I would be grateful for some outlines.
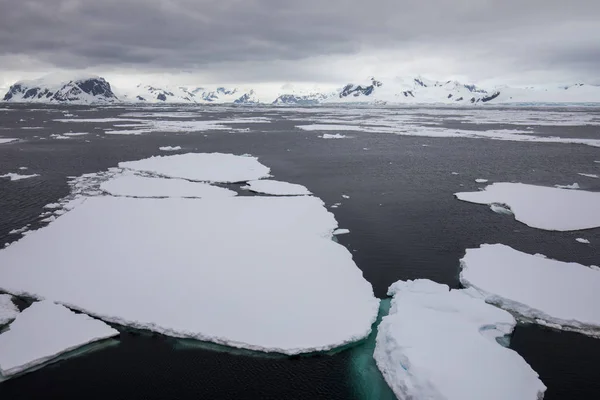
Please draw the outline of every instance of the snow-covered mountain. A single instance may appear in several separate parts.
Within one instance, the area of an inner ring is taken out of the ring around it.
[[[100,77],[87,77],[70,80],[65,82],[58,82],[51,79],[45,79],[29,81],[22,81],[14,83],[5,94],[3,100],[9,102],[61,103],[76,103],[80,104],[103,103],[113,103],[119,101],[113,92],[110,83]]]
[[[5,94],[4,101],[15,102],[38,102],[88,104],[95,103],[163,103],[180,104],[184,103],[203,104],[265,104],[288,105],[341,104],[446,104],[465,105],[489,103],[494,104],[523,103],[600,103],[600,86],[578,84],[558,87],[538,88],[523,88],[497,87],[489,90],[470,84],[466,84],[456,81],[434,81],[422,77],[408,78],[377,79],[373,77],[363,82],[348,83],[335,90],[321,88],[312,86],[285,85],[267,90],[260,86],[243,88],[239,87],[176,86],[138,85],[132,88],[114,88],[104,79],[98,76],[66,80],[58,83],[54,80],[43,79],[31,81],[21,81],[12,85]]]

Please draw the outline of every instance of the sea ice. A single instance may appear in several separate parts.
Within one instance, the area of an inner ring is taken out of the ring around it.
[[[118,167],[157,174],[162,176],[199,181],[229,183],[241,182],[269,177],[270,169],[259,162],[256,157],[242,156],[220,153],[189,153],[180,155],[162,156],[157,156],[136,161],[120,162]]]
[[[583,244],[589,244],[590,242],[590,241],[584,238],[576,238],[576,241]]]
[[[271,180],[254,180],[248,182],[247,186],[242,187],[242,189],[247,189],[259,193],[274,195],[279,195],[283,196],[288,195],[311,195],[311,192],[305,187],[301,185],[281,181]]]
[[[101,196],[89,198],[47,226],[31,233],[0,252],[0,289],[13,294],[52,300],[108,321],[178,337],[193,338],[246,349],[293,354],[327,350],[359,340],[367,336],[378,313],[379,300],[374,297],[372,288],[355,264],[349,251],[331,239],[337,223],[319,198],[310,196],[272,197],[233,197],[213,199],[142,199],[122,197]],[[258,163],[254,158],[245,158],[252,163]]]
[[[13,142],[18,140],[19,139],[11,138],[1,138],[0,136],[0,144],[3,144]]]
[[[570,185],[555,185],[556,188],[563,189],[574,189],[572,190],[580,189],[580,187],[578,183],[574,183]]]
[[[181,179],[172,179],[145,177],[133,175],[121,175],[104,182],[100,186],[101,190],[115,196],[148,197],[183,197],[210,198],[231,197],[237,195],[235,191],[210,185],[205,183],[192,182]]]
[[[8,323],[14,319],[18,315],[19,311],[18,309],[12,301],[10,295],[4,294],[0,294],[0,326],[4,325]]]
[[[596,174],[579,173],[577,174],[579,175],[590,178],[594,178],[596,179],[600,178],[600,176],[599,176]]]
[[[162,146],[164,147],[159,147],[159,150],[164,151],[176,151],[181,150],[181,146]]]
[[[485,183],[489,181],[486,179],[479,178],[474,180],[476,181],[474,182],[479,183]]]
[[[64,353],[74,350],[87,344],[118,335],[120,333],[103,322],[82,314],[77,314],[63,306],[46,300],[40,302],[36,302],[19,314],[6,331],[0,335],[0,373],[5,377],[9,377],[45,363]]]
[[[12,181],[16,181],[20,180],[27,179],[40,176],[37,174],[23,175],[16,173],[6,173],[8,174],[0,175],[0,178],[8,178]]]
[[[567,231],[594,228],[600,226],[600,192],[578,191],[516,183],[495,183],[486,187],[484,191],[455,193],[456,197],[463,201],[480,204],[503,204],[508,206],[517,220],[531,227],[547,230],[562,231]]]
[[[385,379],[399,399],[458,400],[536,400],[542,398],[546,388],[534,370],[514,351],[500,345],[497,341],[513,331],[516,321],[509,313],[486,303],[481,299],[469,296],[464,290],[449,290],[448,286],[435,283],[428,280],[398,281],[389,288],[388,294],[393,296],[389,315],[384,317],[378,329],[374,358]]]
[[[486,301],[519,315],[526,321],[533,322],[539,319],[555,325],[560,325],[563,329],[582,333],[600,338],[600,273],[584,265],[559,261],[540,256],[523,253],[501,244],[484,244],[480,248],[468,249],[461,263],[460,282],[467,287],[473,288],[483,296]]]

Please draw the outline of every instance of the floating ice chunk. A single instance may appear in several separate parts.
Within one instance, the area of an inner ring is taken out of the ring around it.
[[[457,172],[451,172],[452,175],[459,175],[459,173]]]
[[[55,139],[62,140],[71,139],[69,138],[71,137],[58,134],[52,134],[49,136]]]
[[[14,229],[9,232],[9,234],[21,234],[29,230],[29,225],[23,227],[18,229]]]
[[[489,181],[486,179],[479,178],[474,180],[476,181],[474,182],[479,183],[485,183]]]
[[[467,287],[472,287],[485,296],[486,301],[517,314],[526,321],[533,321],[540,319],[556,325],[561,325],[563,329],[600,337],[600,273],[580,264],[563,262],[520,252],[502,244],[485,244],[476,249],[467,249],[465,257],[461,261],[460,282]]]
[[[350,197],[350,196],[343,194],[342,193],[342,198],[347,199],[351,198]]]
[[[188,153],[179,155],[163,156],[157,156],[135,161],[123,162],[119,163],[119,167],[134,170],[152,173],[173,178],[180,178],[199,181],[230,183],[247,181],[264,178],[269,176],[270,169],[259,162],[256,157],[241,156],[219,153]]]
[[[0,294],[0,326],[4,325],[13,320],[19,313],[18,309],[12,301],[10,295],[4,294]]]
[[[181,146],[162,146],[164,147],[159,147],[159,150],[164,151],[176,151],[181,150]]]
[[[555,185],[556,188],[563,189],[574,189],[572,190],[580,189],[580,187],[578,183],[574,183],[570,185]]]
[[[542,398],[546,388],[536,373],[516,352],[500,345],[497,341],[512,332],[517,322],[509,313],[485,303],[482,299],[469,296],[464,290],[449,290],[448,286],[438,284],[428,280],[398,281],[390,287],[388,294],[393,296],[389,315],[384,317],[378,329],[374,358],[385,379],[399,399],[458,400],[536,400]],[[456,377],[470,377],[465,380]]]
[[[339,139],[348,138],[348,136],[340,134],[323,134],[322,136],[318,136],[321,138],[326,139]]]
[[[252,180],[254,181],[249,181],[247,186],[242,187],[243,189],[247,189],[255,192],[273,195],[311,195],[311,192],[305,187],[301,185],[281,181],[271,180]]]
[[[334,204],[329,207],[331,208],[337,208],[343,203],[334,203]]]
[[[46,204],[43,208],[48,209],[56,209],[61,207],[61,204],[59,203],[48,203],[50,204]]]
[[[63,136],[72,137],[88,135],[90,133],[86,132],[67,132],[69,133],[64,133]]]
[[[19,167],[19,170],[26,170],[29,168],[27,167]]]
[[[20,373],[51,360],[59,355],[97,341],[118,335],[120,333],[103,322],[82,314],[77,314],[61,305],[46,300],[40,302],[36,302],[19,314],[6,331],[0,335],[0,372],[5,378]]]
[[[589,244],[590,242],[590,241],[584,238],[576,238],[576,241],[583,244]]]
[[[37,177],[40,175],[38,174],[23,175],[16,173],[6,173],[8,174],[0,175],[0,178],[9,178],[11,181],[15,181]]]
[[[585,177],[593,178],[597,179],[600,178],[600,176],[596,174],[579,173],[577,174]]]
[[[513,215],[513,213],[509,206],[506,205],[506,204],[494,203],[490,205],[490,209],[494,212],[500,214],[509,215]]]
[[[0,252],[0,290],[55,301],[108,321],[178,337],[185,337],[214,342],[240,348],[289,354],[327,350],[359,340],[367,336],[377,315],[379,302],[347,249],[331,240],[337,223],[318,198],[311,196],[274,197],[234,197],[214,199],[140,199],[121,197],[102,196],[90,198],[47,226],[31,233]]]
[[[0,144],[3,144],[13,142],[18,140],[19,139],[13,138],[1,138],[0,136]]]
[[[457,198],[464,201],[480,204],[492,204],[496,203],[508,205],[518,221],[532,227],[546,230],[567,231],[592,228],[600,226],[600,192],[577,191],[515,183],[495,183],[486,187],[484,191],[454,193]]]
[[[349,234],[350,232],[350,230],[346,229],[336,229],[333,233],[333,235],[340,235]]]
[[[235,191],[210,185],[205,183],[191,182],[186,180],[144,177],[132,175],[125,175],[113,178],[101,184],[100,189],[114,196],[149,197],[194,197],[198,198],[217,197],[229,197],[237,195]]]

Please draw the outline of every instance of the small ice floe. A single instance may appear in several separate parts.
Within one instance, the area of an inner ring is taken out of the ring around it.
[[[173,178],[179,178],[198,181],[229,183],[242,182],[269,177],[270,169],[259,162],[256,157],[219,153],[188,153],[184,154],[165,156],[157,156],[135,161],[123,162],[119,163],[119,167],[132,170],[150,173]]]
[[[26,170],[29,168],[27,167],[19,167],[19,170]]]
[[[578,183],[574,183],[570,185],[555,185],[556,188],[563,189],[570,189],[575,190],[580,189],[580,187]]]
[[[27,225],[23,227],[18,229],[13,229],[8,233],[12,235],[21,234],[29,230],[30,225]]]
[[[163,146],[158,148],[160,149],[158,150],[165,151],[177,151],[182,149],[181,146]]]
[[[267,194],[284,196],[291,195],[310,195],[312,194],[305,186],[297,184],[273,180],[254,180],[247,182],[247,185],[242,187],[242,189],[250,190],[254,192]]]
[[[82,136],[90,134],[87,132],[66,132],[68,133],[64,133],[63,136],[72,137]]]
[[[479,178],[474,180],[476,181],[474,182],[479,183],[485,183],[489,181],[486,179]]]
[[[451,172],[452,175],[459,175],[459,173],[457,172]]]
[[[0,144],[3,144],[13,142],[18,140],[19,139],[13,138],[4,138],[0,137]]]
[[[345,199],[350,199],[350,196],[343,194],[342,193],[342,197]]]
[[[514,317],[509,313],[486,303],[483,299],[470,296],[465,290],[450,290],[448,286],[427,280],[398,281],[389,288],[388,295],[393,296],[389,315],[384,317],[378,328],[374,358],[387,383],[399,399],[458,400],[505,400],[509,399],[536,400],[542,398],[546,388],[536,373],[518,353],[500,344],[513,330],[516,324]],[[470,379],[455,379],[459,375]]]
[[[584,265],[560,261],[521,252],[502,244],[485,244],[476,249],[467,249],[466,254],[461,261],[460,281],[465,287],[474,289],[489,303],[494,304],[517,315],[526,322],[534,322],[538,319],[560,326],[565,330],[573,331],[600,338],[600,273]]]
[[[19,313],[18,309],[11,299],[11,296],[7,294],[0,294],[0,327],[8,323],[14,319]]]
[[[47,209],[57,209],[61,207],[61,204],[59,203],[51,203],[47,204],[42,208]]]
[[[6,173],[8,174],[0,175],[0,178],[7,178],[11,180],[11,181],[15,181],[37,177],[40,175],[38,174],[23,175],[16,173]]]
[[[516,183],[495,183],[480,191],[455,193],[456,197],[460,200],[480,204],[504,204],[509,207],[517,220],[529,226],[540,229],[559,231],[567,231],[594,228],[600,226],[600,193],[578,190],[570,190]]]
[[[339,139],[348,138],[348,136],[341,134],[324,134],[318,137],[326,139]]]
[[[576,238],[575,240],[580,243],[585,244],[590,244],[590,241],[584,238]]]
[[[205,183],[193,182],[181,179],[169,179],[137,176],[135,175],[125,175],[116,177],[104,182],[100,186],[101,190],[115,196],[148,197],[146,198],[159,197],[175,197],[208,198],[230,197],[238,195],[235,191],[211,185]]]
[[[350,232],[350,230],[348,229],[341,229],[341,228],[333,231],[333,235],[340,235],[349,234]]]
[[[598,179],[599,177],[600,179],[600,176],[596,174],[580,173],[577,174],[585,177],[592,178]]]
[[[331,208],[337,208],[343,203],[334,203],[334,204],[329,207]]]
[[[57,134],[51,134],[50,137],[54,139],[63,140],[70,139],[70,137],[68,136]]]
[[[103,322],[92,318],[84,314],[77,314],[63,306],[45,300],[40,302],[36,302],[19,314],[11,324],[10,329],[0,334],[0,373],[5,378],[21,373],[50,361],[60,355],[94,342],[116,336],[120,333]]]

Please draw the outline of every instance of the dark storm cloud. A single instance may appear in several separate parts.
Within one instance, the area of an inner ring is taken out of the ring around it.
[[[203,68],[226,62],[266,62],[280,60],[294,61],[311,57],[345,55],[368,52],[405,51],[410,58],[439,54],[464,62],[467,67],[471,57],[487,58],[491,66],[500,63],[517,71],[521,68],[572,68],[587,73],[599,69],[598,48],[595,38],[600,37],[600,2],[589,0],[560,1],[556,0],[429,0],[375,0],[371,1],[315,0],[292,1],[274,0],[0,0],[0,56],[26,55],[60,68],[80,68],[100,66],[169,69]]]

